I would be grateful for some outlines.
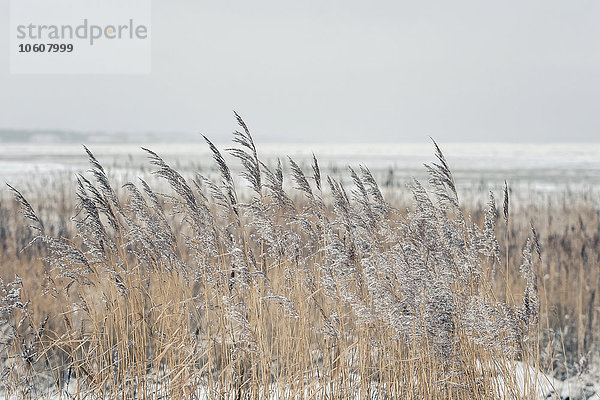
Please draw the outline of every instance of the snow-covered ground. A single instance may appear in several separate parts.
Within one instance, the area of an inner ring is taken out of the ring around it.
[[[520,363],[516,363],[515,368],[515,375],[520,388],[524,390],[529,381],[530,388],[535,381],[537,399],[586,400],[600,400],[600,365],[597,365],[586,372],[576,376],[572,376],[564,380],[558,380],[544,374],[531,368],[527,369]]]
[[[472,185],[484,181],[502,184],[504,180],[539,190],[562,189],[567,183],[570,188],[593,186],[600,184],[600,144],[554,144],[468,143],[439,143],[458,181],[464,185]],[[258,143],[259,157],[267,161],[290,156],[299,162],[310,162],[314,152],[323,167],[344,170],[347,165],[365,164],[373,171],[393,171],[398,179],[424,175],[423,163],[435,161],[433,144],[429,143],[339,143],[335,144],[315,143]],[[80,172],[87,168],[87,158],[80,144],[22,144],[0,143],[0,176],[11,179],[34,173],[48,175],[57,172],[73,170]],[[93,144],[89,148],[108,169],[138,169],[150,166],[140,146],[149,147],[177,168],[205,169],[213,166],[211,155],[205,142],[167,144],[163,143],[117,144]],[[232,146],[231,142],[218,145],[221,150]]]
[[[555,381],[554,388],[548,395],[552,398],[569,399],[573,400],[577,399],[600,400],[600,366],[597,365],[588,372],[578,376],[569,377],[567,380],[561,381]]]
[[[449,163],[463,203],[486,202],[489,189],[501,194],[505,179],[511,188],[511,204],[518,205],[521,200],[525,203],[570,202],[584,194],[597,200],[600,196],[600,144],[538,144],[484,143],[439,143]],[[318,158],[322,176],[329,175],[344,184],[351,185],[351,179],[346,166],[365,165],[370,168],[387,198],[393,200],[404,200],[411,194],[404,188],[414,177],[425,183],[428,178],[423,163],[436,162],[432,143],[373,143],[363,144],[341,143],[335,144],[313,143],[257,143],[259,156],[267,165],[274,167],[279,157],[283,164],[285,176],[289,177],[287,156],[291,157],[309,174],[311,170],[312,153]],[[201,142],[187,143],[93,144],[88,147],[103,165],[116,186],[143,176],[156,188],[156,184],[149,174],[154,169],[148,162],[147,155],[140,147],[151,148],[184,176],[191,177],[198,173],[213,178],[217,172],[207,145]],[[57,181],[63,184],[75,182],[75,174],[84,172],[89,168],[86,154],[80,144],[48,144],[0,143],[0,179],[22,189],[40,182],[45,186]],[[224,152],[234,175],[239,176],[239,163]],[[230,142],[216,145],[222,150],[233,146]],[[292,186],[292,179],[284,179],[284,185]],[[247,186],[240,178],[240,187]]]
[[[499,398],[518,398],[527,391],[531,394],[531,388],[535,387],[536,394],[535,399],[580,400],[600,400],[600,366],[597,365],[586,373],[560,381],[547,376],[542,373],[531,368],[527,368],[517,361],[514,366],[514,374],[517,385],[521,391],[519,397],[515,397],[516,393],[498,393]],[[270,400],[310,398],[316,393],[324,394],[330,392],[330,388],[327,384],[320,388],[317,383],[304,390],[304,394],[299,393],[297,389],[293,389],[282,384],[274,384],[268,391],[268,397],[263,397]],[[60,395],[55,390],[41,391],[37,390],[36,393],[30,393],[30,398],[37,399],[52,400],[67,399],[76,394],[85,395],[84,391],[78,393],[76,382],[73,381]],[[213,398],[207,389],[202,387],[189,394],[193,398],[200,400],[209,400]],[[350,400],[367,398],[360,391],[360,384],[356,383],[357,390]],[[374,390],[370,394],[370,398],[379,400],[387,397]],[[9,400],[18,399],[18,396],[9,396],[0,390],[0,397]],[[154,390],[160,390],[160,384],[153,386]],[[498,386],[503,387],[502,380]],[[354,377],[358,383],[359,378]],[[321,394],[316,396],[321,399]]]

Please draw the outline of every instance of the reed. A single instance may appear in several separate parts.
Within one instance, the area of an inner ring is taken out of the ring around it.
[[[61,194],[53,209],[38,211],[18,189],[8,186],[16,201],[0,203],[2,267],[4,281],[0,281],[2,386],[8,395],[35,399],[51,392],[77,398],[197,398],[234,399],[275,398],[372,398],[459,399],[533,398],[547,382],[537,378],[538,371],[554,370],[558,374],[572,373],[583,355],[589,357],[596,350],[599,218],[594,209],[567,210],[558,218],[552,212],[541,219],[539,209],[511,210],[509,221],[509,191],[504,190],[504,234],[497,236],[499,215],[493,193],[484,207],[467,210],[461,206],[451,170],[440,148],[434,143],[436,162],[426,166],[429,176],[428,187],[415,180],[411,186],[412,204],[389,204],[368,167],[349,168],[352,185],[347,187],[332,177],[323,176],[316,157],[307,173],[293,159],[288,160],[292,190],[286,182],[282,161],[271,166],[261,160],[247,125],[235,114],[241,130],[234,133],[235,147],[226,151],[240,162],[247,187],[240,187],[220,150],[206,138],[220,176],[182,176],[155,152],[144,148],[157,179],[169,184],[162,194],[144,179],[115,188],[106,170],[89,149],[90,172],[78,176],[75,195]],[[582,214],[579,225],[562,229],[576,211]],[[71,221],[65,217],[71,197],[76,201]],[[523,380],[516,371],[517,365],[526,366]],[[17,207],[30,226],[18,222]],[[537,215],[530,227],[529,215]]]

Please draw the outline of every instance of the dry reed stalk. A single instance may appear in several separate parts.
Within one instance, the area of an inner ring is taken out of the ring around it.
[[[229,150],[241,163],[251,191],[237,190],[230,170],[219,150],[207,139],[221,177],[186,179],[155,153],[146,149],[157,176],[171,187],[169,194],[157,194],[146,181],[125,184],[122,194],[111,186],[107,173],[88,148],[92,178],[78,177],[78,212],[74,222],[78,234],[67,239],[46,234],[44,224],[24,197],[15,189],[16,199],[35,228],[30,247],[41,244],[47,262],[32,264],[35,271],[45,270],[44,299],[39,288],[29,291],[31,303],[19,299],[27,314],[18,307],[7,308],[7,324],[17,331],[7,351],[32,354],[30,369],[11,369],[12,381],[34,381],[32,371],[51,371],[58,378],[49,386],[83,395],[94,393],[100,398],[169,396],[182,399],[203,389],[209,398],[267,398],[272,396],[316,398],[347,398],[358,391],[365,396],[403,398],[511,398],[520,392],[514,377],[514,360],[540,368],[544,358],[538,344],[554,325],[544,266],[532,260],[534,250],[542,260],[537,231],[530,242],[508,223],[508,184],[504,189],[505,272],[499,281],[494,272],[501,263],[495,224],[498,217],[493,195],[480,217],[466,213],[459,203],[457,190],[447,162],[434,141],[437,162],[427,167],[430,175],[429,190],[416,181],[410,188],[414,201],[405,213],[387,203],[368,168],[350,169],[352,188],[327,176],[328,190],[321,186],[321,171],[315,157],[310,178],[293,159],[289,163],[296,192],[285,191],[281,163],[272,170],[260,160],[247,125],[236,115],[242,131],[235,133],[236,148]],[[577,351],[584,351],[587,326],[594,314],[584,301],[595,298],[586,292],[576,302]],[[508,257],[510,244],[525,243],[519,274],[510,274],[519,261]],[[537,281],[542,278],[542,311],[547,329],[538,329]],[[48,325],[40,329],[41,311],[49,315]],[[582,264],[577,282],[592,267]],[[564,270],[551,265],[550,274]],[[593,237],[582,235],[581,241],[593,241]],[[504,290],[505,302],[496,300]],[[571,345],[563,341],[563,354]],[[526,385],[527,393],[537,389]],[[549,362],[555,367],[552,351]],[[515,225],[514,209],[510,221]]]

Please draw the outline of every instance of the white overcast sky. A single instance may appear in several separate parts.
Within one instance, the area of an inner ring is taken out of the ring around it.
[[[426,141],[430,135],[441,141],[600,141],[600,2],[596,0],[484,1],[358,1],[354,0],[246,1],[152,0],[152,75],[10,75],[8,64],[8,0],[0,0],[0,128],[51,129],[121,132],[201,132],[218,140],[227,138],[234,127],[233,108],[245,118],[259,141],[336,141],[377,142]]]

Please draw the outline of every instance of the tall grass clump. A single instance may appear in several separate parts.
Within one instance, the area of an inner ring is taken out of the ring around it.
[[[403,211],[388,204],[368,167],[349,168],[351,188],[322,174],[316,157],[309,172],[289,158],[290,183],[284,182],[284,165],[263,163],[245,121],[235,114],[241,130],[234,132],[235,147],[226,151],[242,164],[243,187],[232,173],[222,152],[206,138],[219,173],[217,178],[182,176],[155,152],[145,148],[156,177],[169,184],[170,190],[160,194],[144,179],[114,188],[104,168],[89,149],[90,172],[77,178],[75,236],[52,235],[27,199],[17,189],[10,187],[33,233],[27,247],[42,246],[44,257],[38,292],[30,294],[19,276],[9,283],[0,282],[0,318],[2,323],[5,391],[29,399],[49,391],[79,398],[207,398],[224,399],[287,398],[345,399],[350,398],[456,399],[529,398],[537,393],[536,380],[517,376],[515,365],[539,367],[538,318],[539,303],[535,253],[536,237],[523,243],[517,286],[496,236],[499,213],[492,192],[481,224],[463,210],[449,165],[435,142],[436,162],[426,166],[430,177],[427,188],[415,180],[410,188],[414,202]],[[505,199],[504,215],[508,226],[508,203]],[[521,375],[537,369],[522,368]]]

